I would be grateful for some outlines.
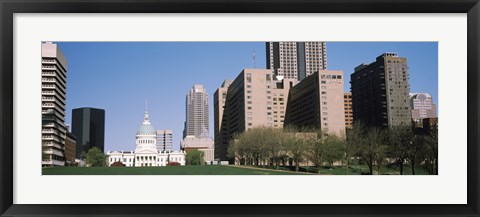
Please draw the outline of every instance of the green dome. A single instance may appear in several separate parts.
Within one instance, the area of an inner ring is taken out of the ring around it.
[[[156,134],[156,130],[154,126],[150,124],[142,124],[140,128],[138,129],[137,134]]]

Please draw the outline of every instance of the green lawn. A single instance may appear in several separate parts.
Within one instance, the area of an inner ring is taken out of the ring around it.
[[[297,175],[296,173],[252,168],[241,168],[232,166],[214,165],[203,165],[201,166],[177,166],[155,167],[61,167],[43,168],[42,171],[43,175]]]

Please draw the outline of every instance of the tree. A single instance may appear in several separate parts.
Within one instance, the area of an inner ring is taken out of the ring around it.
[[[187,151],[186,158],[186,164],[189,165],[203,165],[204,163],[204,152],[197,150],[189,150],[191,151]]]
[[[299,164],[305,160],[306,154],[306,150],[308,146],[308,143],[306,138],[299,133],[287,133],[286,135],[287,151],[295,164],[295,171],[299,172]]]
[[[334,162],[341,160],[343,157],[344,153],[342,149],[342,143],[344,143],[343,139],[342,139],[334,134],[332,134],[325,137],[324,144],[323,161],[328,163],[332,167]]]
[[[416,175],[415,167],[419,162],[422,157],[423,150],[425,149],[426,144],[425,136],[423,135],[414,135],[412,140],[407,144],[406,149],[407,159],[408,161],[411,166],[412,171],[412,175]]]
[[[87,165],[94,167],[102,167],[106,166],[106,162],[107,156],[97,147],[91,147],[86,154],[86,161]]]
[[[439,130],[433,129],[425,139],[425,144],[424,153],[423,155],[425,158],[424,166],[429,174],[432,175],[438,174],[438,131]]]
[[[376,128],[367,128],[364,135],[358,142],[357,145],[358,154],[366,163],[369,168],[369,175],[373,175],[374,166],[377,165],[377,171],[378,171],[383,160],[385,155],[386,147],[384,144],[384,131],[380,129]]]
[[[404,165],[408,157],[407,150],[407,146],[412,142],[413,136],[413,132],[411,128],[407,126],[395,126],[391,127],[388,131],[388,143],[389,147],[387,153],[388,151],[388,156],[394,159],[394,163],[398,166],[400,171],[400,175],[404,175]]]

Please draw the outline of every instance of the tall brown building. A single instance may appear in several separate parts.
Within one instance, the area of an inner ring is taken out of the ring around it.
[[[346,128],[352,128],[353,124],[353,118],[352,101],[352,94],[349,92],[345,93],[344,92],[344,97],[345,123]]]
[[[362,64],[355,68],[355,72],[351,74],[351,85],[353,116],[354,122],[359,121],[368,126],[379,127],[383,128],[400,125],[411,126],[411,115],[409,94],[410,90],[409,80],[407,59],[403,57],[399,57],[396,53],[384,53],[376,58],[375,62],[368,64]]]
[[[321,129],[325,132],[343,136],[345,131],[344,91],[343,75],[343,71],[327,70],[321,70],[304,79],[290,90],[285,120],[285,126],[306,127]]]

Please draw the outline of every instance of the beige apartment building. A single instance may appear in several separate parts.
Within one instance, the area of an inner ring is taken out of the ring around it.
[[[67,130],[65,123],[66,107],[67,70],[67,60],[64,55],[59,46],[50,42],[46,42],[41,44],[41,52],[42,62],[41,66],[42,80],[42,137],[42,166],[65,166],[65,142]]]
[[[255,127],[263,126],[270,127],[282,128],[286,109],[289,89],[298,82],[294,79],[284,79],[279,81],[274,78],[273,70],[263,69],[244,69],[230,85],[227,89],[227,94],[221,96],[226,97],[221,121],[220,118],[220,109],[215,109],[215,123],[220,125],[217,135],[221,136],[215,138],[215,159],[224,160],[228,160],[227,155],[227,151],[230,140],[234,134],[243,132]],[[218,101],[215,101],[215,106],[220,107],[220,87],[214,97],[218,97]]]
[[[345,130],[344,88],[343,75],[343,71],[331,70],[321,70],[304,79],[290,90],[285,119],[285,126],[306,127],[321,129],[326,133],[336,134],[340,136],[344,136]]]
[[[223,140],[226,140],[226,131],[221,129],[223,121],[224,123],[223,116],[225,103],[227,94],[228,88],[234,80],[226,80],[222,83],[221,87],[216,90],[214,94],[214,137],[215,151],[220,153],[215,153],[215,156],[218,156],[222,154],[219,152],[225,152],[226,155],[226,150],[221,150],[222,146],[221,145]]]

